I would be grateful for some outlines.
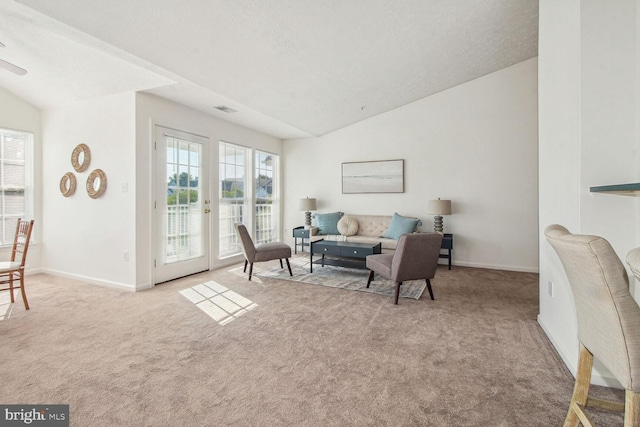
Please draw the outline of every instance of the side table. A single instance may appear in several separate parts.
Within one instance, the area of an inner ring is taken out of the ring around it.
[[[439,254],[439,258],[443,258],[448,259],[448,269],[451,270],[452,264],[453,237],[453,234],[445,233],[442,242],[441,246],[441,250],[445,250],[448,252]]]
[[[304,252],[304,247],[309,245],[310,235],[311,229],[305,229],[304,226],[294,227],[292,234],[294,238],[294,254],[297,254],[297,249],[299,245],[301,249],[301,252]],[[298,239],[302,239],[300,243],[298,243]],[[307,243],[305,243],[305,239],[307,239]]]

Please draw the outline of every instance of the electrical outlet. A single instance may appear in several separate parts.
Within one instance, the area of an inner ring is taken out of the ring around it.
[[[553,297],[553,282],[549,280],[548,283],[548,295],[551,297]]]
[[[129,261],[129,254],[128,250],[125,250],[124,253],[124,261],[127,262]]]

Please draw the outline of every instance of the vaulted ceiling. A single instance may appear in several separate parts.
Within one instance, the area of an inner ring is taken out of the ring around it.
[[[7,46],[0,49],[0,57],[29,71],[22,77],[0,69],[0,85],[38,107],[52,108],[92,97],[127,91],[146,91],[284,139],[322,135],[525,60],[537,56],[538,0],[132,0],[0,0],[0,42]],[[227,114],[213,107],[224,105],[238,111]]]

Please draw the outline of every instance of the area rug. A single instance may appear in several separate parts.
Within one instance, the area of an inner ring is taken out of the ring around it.
[[[269,278],[293,281],[308,284],[372,293],[392,297],[395,292],[395,283],[377,274],[368,289],[366,286],[369,270],[348,268],[325,265],[324,267],[314,264],[313,273],[309,273],[309,256],[295,256],[290,259],[293,276],[290,276],[287,267],[281,268],[278,261],[259,263],[254,264],[253,275],[263,278]],[[426,288],[426,280],[405,281],[400,290],[400,297],[405,298],[419,299]],[[230,272],[246,277],[247,273],[243,272],[243,266],[230,270]]]

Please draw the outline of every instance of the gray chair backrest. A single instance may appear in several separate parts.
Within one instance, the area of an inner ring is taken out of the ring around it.
[[[256,249],[252,239],[245,225],[241,223],[236,223],[235,226],[236,232],[240,239],[243,253],[247,261],[254,262],[256,251]]]
[[[422,279],[429,279],[434,277],[437,267],[443,236],[441,233],[416,233],[414,234],[405,234],[400,236],[392,262],[391,279],[395,281],[400,281]]]
[[[640,308],[630,293],[628,276],[622,263],[608,241],[601,237],[590,235],[574,235],[561,225],[550,225],[545,230],[545,236],[558,255],[563,265],[570,284],[576,308],[579,340],[597,359],[601,361],[626,390],[640,391]]]

